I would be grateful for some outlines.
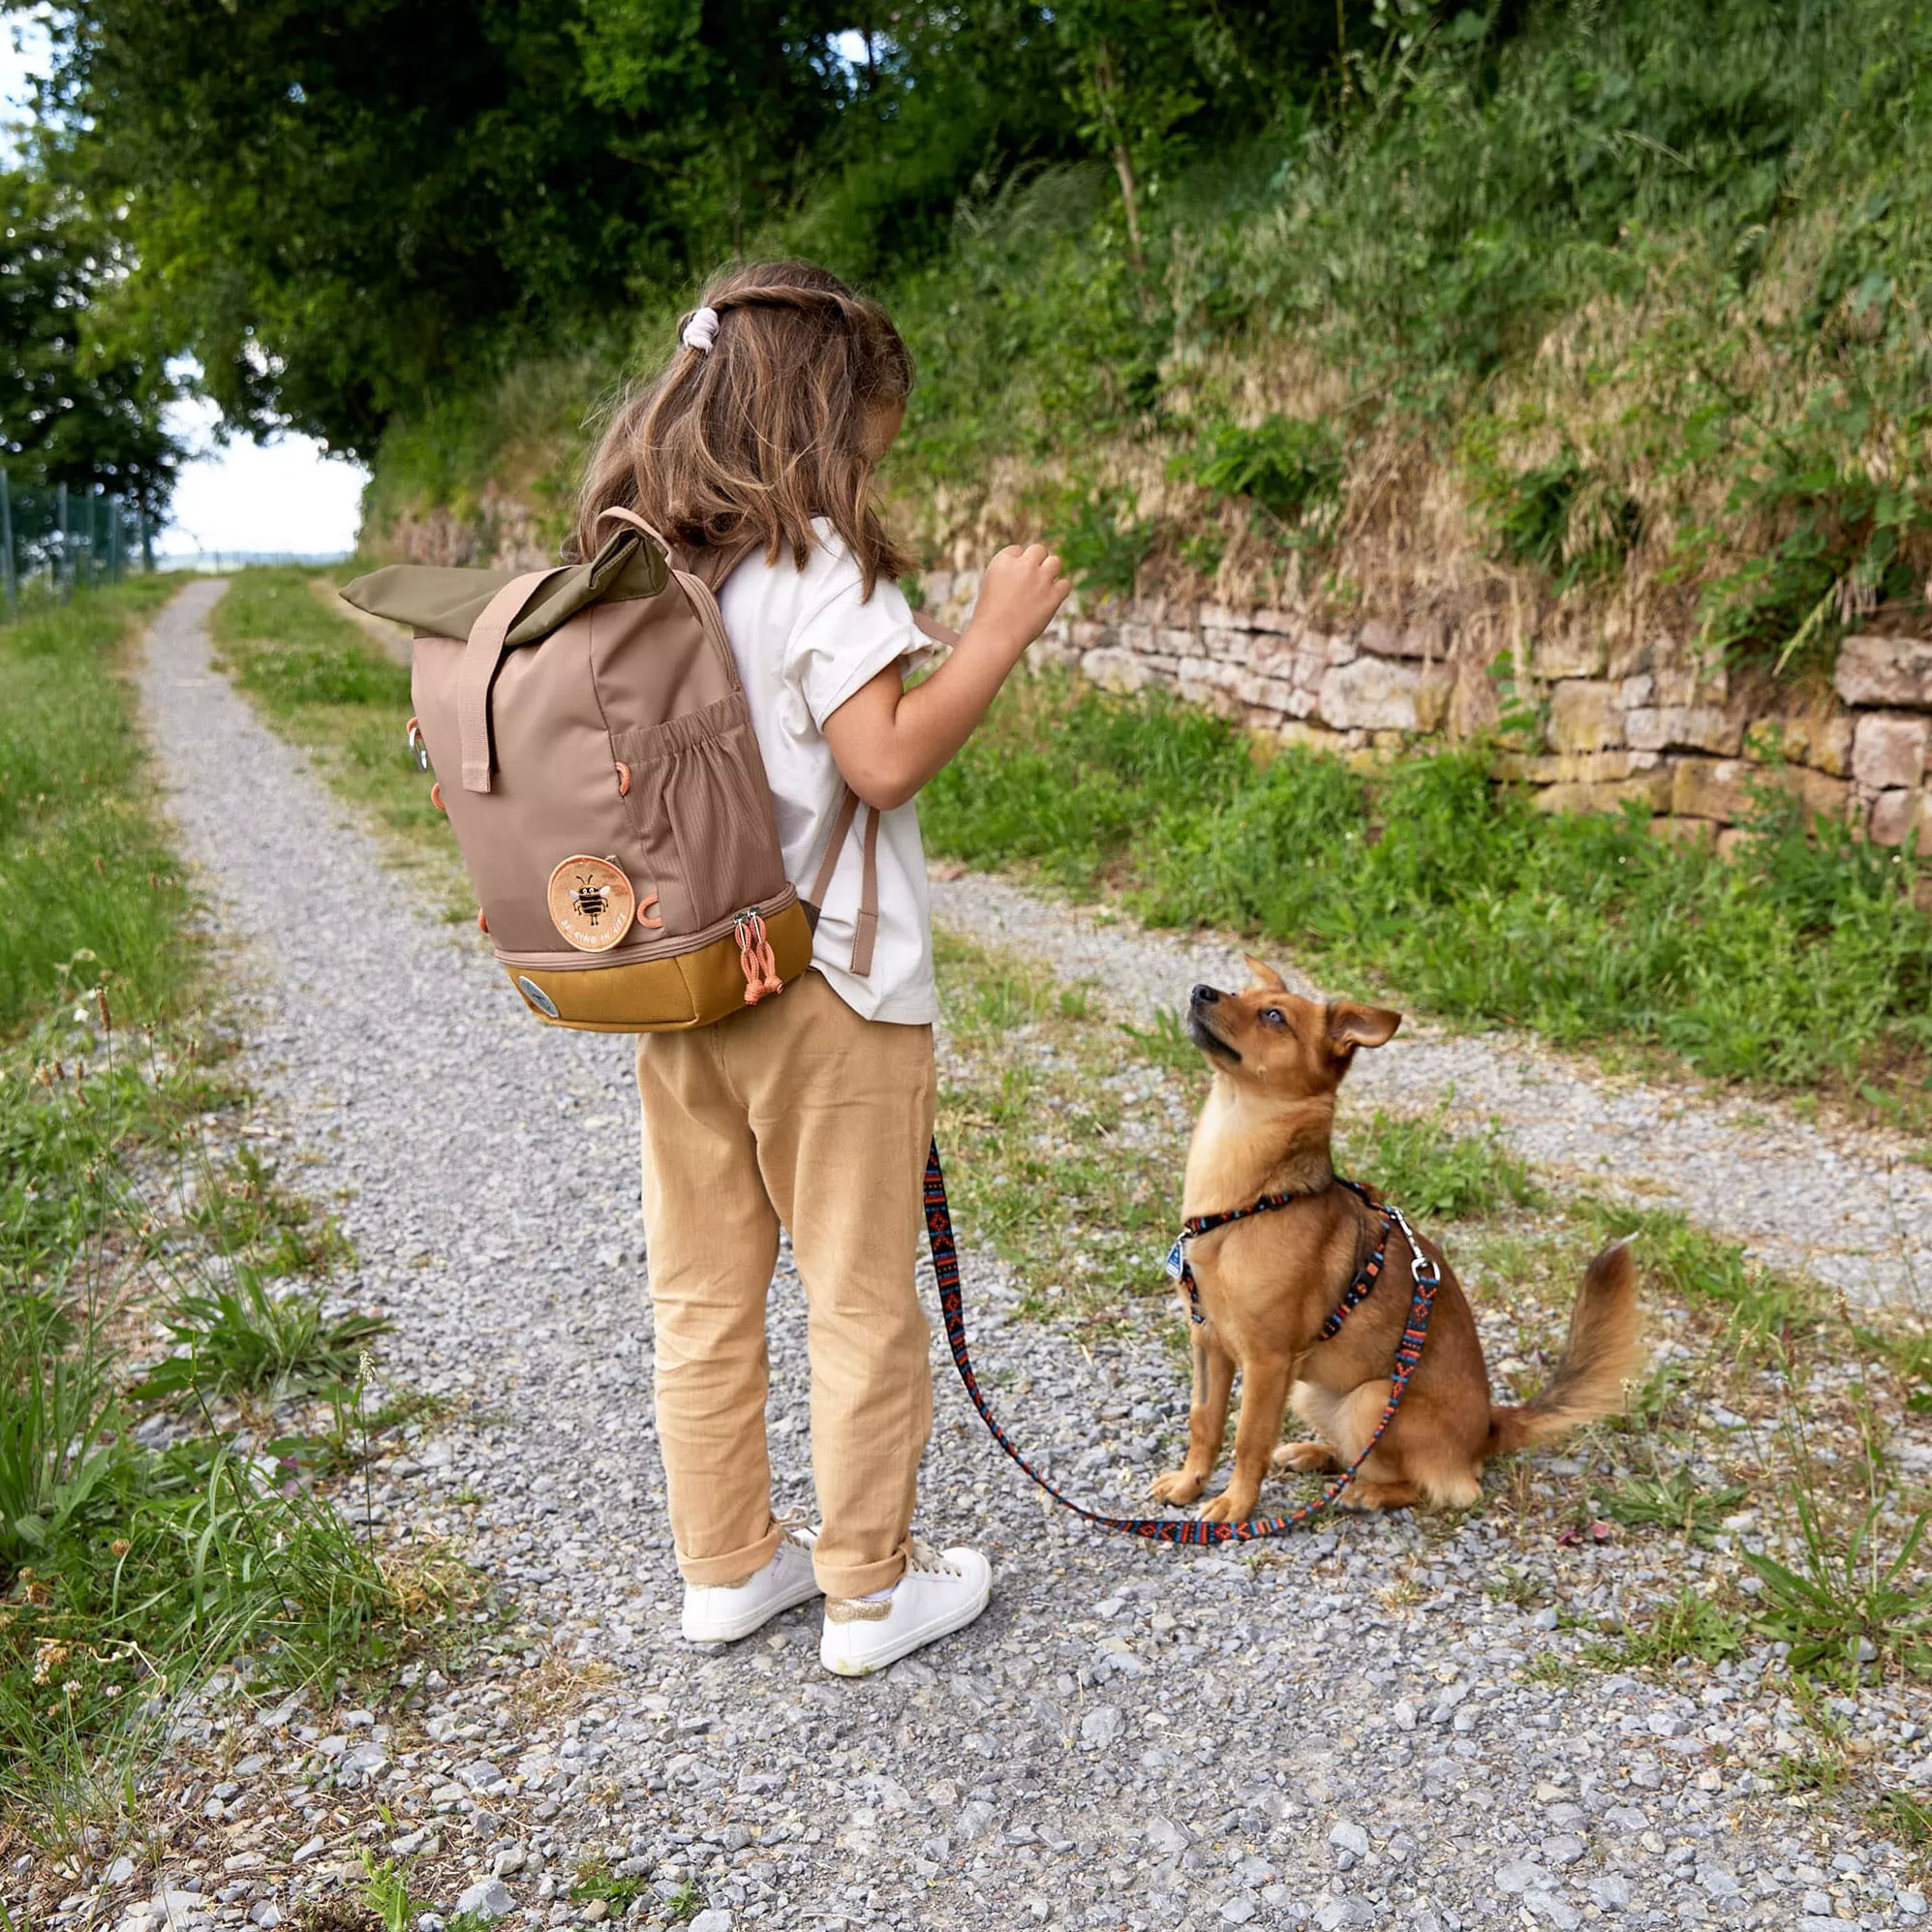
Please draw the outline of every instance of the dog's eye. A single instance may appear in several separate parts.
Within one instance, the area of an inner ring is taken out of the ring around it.
[[[1262,1009],[1260,1018],[1264,1024],[1276,1028],[1286,1027],[1286,1020],[1280,1009],[1270,1007]]]

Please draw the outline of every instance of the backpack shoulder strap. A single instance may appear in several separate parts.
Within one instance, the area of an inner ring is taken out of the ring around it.
[[[851,971],[858,977],[870,976],[878,920],[877,846],[880,813],[872,807],[862,843],[862,874],[851,959]],[[829,891],[844,845],[863,802],[848,785],[836,815],[813,884],[806,897],[813,924]]]

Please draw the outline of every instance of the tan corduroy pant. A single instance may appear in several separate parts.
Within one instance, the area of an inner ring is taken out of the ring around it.
[[[765,1314],[782,1224],[789,1233],[808,1305],[813,1465],[822,1527],[813,1556],[816,1580],[830,1596],[859,1596],[893,1584],[904,1569],[919,1465],[932,1425],[927,1326],[914,1287],[914,1264],[923,1228],[922,1177],[934,1120],[935,1086],[931,1027],[863,1021],[812,970],[779,996],[710,1028],[642,1037],[636,1061],[643,1120],[643,1206],[656,1330],[656,1416],[680,1572],[691,1583],[735,1585],[768,1561],[782,1535],[771,1515],[765,1423],[768,1376]]]

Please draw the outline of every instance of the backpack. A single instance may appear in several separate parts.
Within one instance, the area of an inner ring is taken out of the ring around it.
[[[861,805],[848,788],[806,901],[786,876],[766,773],[715,593],[751,545],[699,550],[683,568],[679,554],[630,510],[603,511],[619,527],[590,562],[526,573],[418,566],[390,566],[352,581],[342,594],[355,607],[414,629],[410,748],[449,821],[479,902],[478,922],[527,1007],[547,1024],[597,1031],[653,1032],[708,1026],[778,993],[811,966],[815,919]],[[852,971],[869,974],[877,922],[877,811],[867,814]]]

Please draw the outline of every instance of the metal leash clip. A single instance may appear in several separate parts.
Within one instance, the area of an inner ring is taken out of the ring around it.
[[[427,773],[430,768],[430,761],[425,741],[417,719],[413,716],[407,722],[407,744],[419,771]]]

